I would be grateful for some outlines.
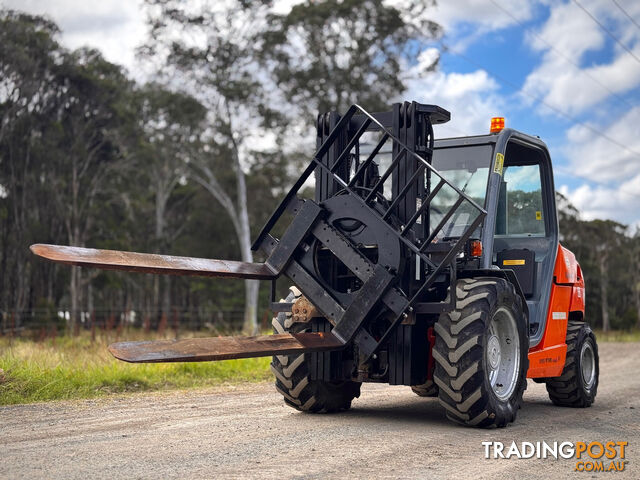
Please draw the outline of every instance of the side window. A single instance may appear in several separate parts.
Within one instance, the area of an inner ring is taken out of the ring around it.
[[[545,235],[545,229],[540,168],[538,164],[522,165],[504,166],[503,175],[498,202],[498,208],[496,222],[496,235],[530,235],[541,236]]]

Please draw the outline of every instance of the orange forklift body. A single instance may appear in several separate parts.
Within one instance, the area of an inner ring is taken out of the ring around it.
[[[542,378],[560,376],[564,367],[567,347],[565,342],[568,322],[569,318],[583,319],[585,306],[585,287],[581,269],[573,253],[559,244],[554,271],[545,331],[541,342],[529,350],[529,368],[527,378]]]

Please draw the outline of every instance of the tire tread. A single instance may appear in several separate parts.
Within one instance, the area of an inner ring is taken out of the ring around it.
[[[308,364],[310,354],[300,354],[296,355],[273,355],[270,367],[275,377],[275,388],[283,397],[285,404],[300,411],[315,413],[326,413],[346,410],[350,408],[352,400],[360,395],[360,383],[348,381],[334,383],[311,379]],[[272,321],[273,333],[284,333],[288,332],[299,333],[308,330],[308,324],[291,323],[291,312],[280,312]],[[298,288],[292,287],[287,299],[280,302],[293,302],[302,295]]]
[[[445,408],[447,417],[454,421],[468,426],[489,427],[502,427],[515,420],[526,384],[526,372],[528,368],[528,341],[526,319],[522,319],[523,313],[522,299],[516,294],[513,285],[503,279],[490,277],[481,277],[477,279],[460,279],[456,286],[456,310],[441,315],[434,327],[436,342],[433,352],[435,363],[434,381],[438,388],[440,404]],[[520,330],[521,340],[526,346],[521,357],[521,369],[516,390],[509,402],[503,402],[508,406],[496,407],[496,402],[490,399],[489,395],[494,395],[485,379],[484,364],[484,351],[485,333],[492,310],[497,304],[512,305],[517,321],[525,320]]]
[[[598,351],[595,336],[588,325],[581,321],[569,320],[566,337],[567,351],[565,365],[560,376],[547,379],[545,383],[547,391],[552,402],[558,406],[581,408],[589,407],[594,402],[597,391],[599,370],[598,359]],[[587,391],[582,384],[581,371],[579,357],[583,342],[591,340],[594,351],[596,364],[596,381],[591,391]]]

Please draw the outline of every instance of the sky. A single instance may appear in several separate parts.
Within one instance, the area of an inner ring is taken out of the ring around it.
[[[444,38],[425,47],[412,71],[404,99],[439,105],[452,113],[452,121],[435,129],[438,137],[482,134],[488,132],[491,116],[505,116],[507,126],[542,138],[549,147],[554,167],[556,189],[566,195],[586,219],[600,218],[615,220],[629,225],[640,226],[640,0],[441,0],[437,6],[427,10],[428,17],[443,26]],[[50,16],[62,29],[62,43],[71,49],[86,45],[100,49],[108,60],[124,65],[135,78],[143,78],[135,58],[135,49],[146,37],[145,17],[140,0],[105,0],[97,1],[63,0],[0,0],[2,6]],[[421,69],[439,55],[440,59],[438,71],[424,74]],[[276,9],[284,14],[298,0],[277,0]],[[401,5],[405,0],[385,0],[389,4]]]

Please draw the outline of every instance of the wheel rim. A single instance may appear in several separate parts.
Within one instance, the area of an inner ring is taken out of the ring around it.
[[[489,381],[494,394],[501,400],[508,400],[512,395],[517,385],[520,362],[520,341],[515,317],[505,308],[499,308],[492,317],[487,338],[485,355]]]
[[[580,360],[583,384],[586,389],[590,389],[595,383],[595,357],[593,348],[590,342],[584,342],[581,349]]]

